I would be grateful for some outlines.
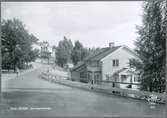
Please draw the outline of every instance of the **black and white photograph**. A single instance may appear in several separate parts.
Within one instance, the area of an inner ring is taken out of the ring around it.
[[[167,19],[166,0],[146,0],[144,1],[59,1],[55,2],[39,1],[31,2],[25,1],[1,2],[1,13],[0,68],[1,91],[0,114],[0,118],[49,117],[124,117],[128,118],[133,117],[166,118],[166,58],[166,33]]]

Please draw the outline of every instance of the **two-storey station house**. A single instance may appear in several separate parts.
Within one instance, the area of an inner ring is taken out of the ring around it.
[[[129,63],[131,59],[135,59],[139,60],[139,58],[137,54],[132,50],[128,47],[124,45],[122,46],[115,46],[114,43],[109,43],[109,47],[103,48],[101,48],[99,52],[86,58],[83,62],[78,63],[77,65],[72,68],[71,73],[71,78],[76,81],[79,81],[88,82],[93,80],[95,84],[101,81],[106,81],[108,80],[117,82],[132,83],[139,83],[138,81],[139,77],[138,73],[135,69],[131,68],[130,69]],[[122,88],[129,88],[128,86],[130,86],[127,84],[116,84],[111,86],[116,86]],[[132,85],[130,88],[136,89],[138,89],[138,86],[136,85]]]

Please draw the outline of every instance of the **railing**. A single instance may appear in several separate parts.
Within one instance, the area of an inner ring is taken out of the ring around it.
[[[139,89],[145,84],[146,84],[147,87],[147,84],[146,83],[142,83],[141,85],[141,82],[120,82],[108,80],[105,80],[101,81],[97,81],[97,84],[102,84],[100,85],[106,84],[104,85],[109,84],[112,86],[114,83],[116,88],[117,86],[115,85],[127,85],[130,86],[124,89],[133,89],[134,85],[135,86]],[[150,86],[153,88],[153,91],[155,87],[161,89],[165,88],[165,85],[163,84],[159,85],[154,85]]]
[[[111,83],[124,84],[128,84],[129,86],[129,84],[133,85],[137,85],[141,86],[141,84],[139,83],[135,83],[123,82],[119,82],[115,81],[105,80],[106,81],[102,80],[104,81],[96,81],[99,83]]]
[[[67,78],[66,76],[60,76],[49,73],[43,73],[45,72],[41,73],[41,78],[42,78],[49,81],[58,83],[66,85],[73,87],[77,87],[85,89],[88,89],[93,88],[93,90],[98,91],[103,91],[101,92],[106,93],[118,95],[126,97],[131,97],[131,98],[147,100],[147,97],[148,99],[150,95],[155,95],[160,100],[155,102],[161,103],[165,103],[165,95],[167,94],[163,93],[159,93],[143,91],[126,89],[113,87],[112,86],[108,86],[101,84],[97,84],[83,83],[75,81],[71,81],[71,78]],[[120,82],[116,82],[114,83],[123,84],[130,84],[139,85],[141,84],[133,83],[126,83]],[[107,83],[111,83],[114,81],[99,81],[99,82]]]

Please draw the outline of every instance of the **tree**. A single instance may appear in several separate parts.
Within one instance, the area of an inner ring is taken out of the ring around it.
[[[77,42],[76,40],[75,45],[72,51],[71,58],[74,65],[76,65],[78,62],[82,60],[82,54],[83,46],[78,40]]]
[[[71,40],[66,38],[65,36],[64,39],[64,40],[59,42],[56,52],[56,60],[58,65],[62,67],[66,64],[68,63],[66,62],[70,62],[71,58],[70,60],[71,54],[71,52],[73,48],[72,41]]]
[[[18,67],[22,68],[25,64],[31,61],[32,61],[29,54],[32,50],[32,44],[37,42],[38,40],[33,34],[29,34],[29,32],[25,29],[25,25],[18,19],[14,19],[10,20],[3,20],[1,25],[2,27],[2,48],[1,46],[2,52],[2,59],[3,57],[2,63],[2,67],[6,68],[7,67],[9,69],[13,68],[15,70],[17,66]]]
[[[88,49],[84,48],[82,44],[82,42],[81,44],[78,40],[77,42],[76,40],[75,45],[72,51],[71,56],[72,61],[75,66],[79,61],[83,61],[89,54],[89,53]]]
[[[83,61],[88,58],[89,58],[89,56],[95,55],[97,53],[102,49],[98,48],[87,48],[83,46],[81,42],[77,41],[76,40],[75,45],[72,51],[71,58],[73,62],[73,63],[75,66],[78,62]]]
[[[35,61],[38,56],[39,58],[40,50],[39,49],[35,49],[29,52],[30,61]]]
[[[57,63],[56,60],[56,52],[57,48],[54,44],[52,47],[52,51],[54,55],[54,62]]]
[[[141,80],[142,86],[142,90],[146,90],[158,92],[164,92],[165,88],[163,87],[165,83],[165,49],[166,51],[165,43],[166,45],[165,40],[166,30],[164,26],[165,23],[166,25],[166,21],[164,17],[163,19],[162,8],[162,1],[152,0],[154,1],[148,1],[144,3],[144,7],[143,22],[142,26],[139,26],[137,27],[139,36],[139,38],[135,41],[136,47],[135,51],[137,52],[141,59],[141,62],[132,62],[135,67],[139,69],[141,72],[142,82]]]
[[[86,48],[83,48],[81,56],[81,61],[85,60],[91,53],[92,52],[88,52],[90,51]]]

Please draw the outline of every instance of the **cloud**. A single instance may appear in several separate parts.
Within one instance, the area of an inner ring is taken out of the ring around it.
[[[131,41],[130,47],[134,47],[132,41],[135,37],[135,24],[141,24],[141,16],[142,10],[141,6],[142,2],[27,2],[2,2],[2,18],[6,19],[10,19],[15,17],[20,19],[26,24],[26,28],[32,33],[38,37],[41,41],[48,40],[52,44],[56,44],[57,46],[59,40],[62,40],[64,35],[68,36],[74,43],[74,40],[79,40],[87,47],[101,47],[105,46],[110,41],[114,41],[119,44],[123,44]]]

